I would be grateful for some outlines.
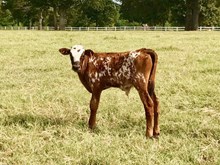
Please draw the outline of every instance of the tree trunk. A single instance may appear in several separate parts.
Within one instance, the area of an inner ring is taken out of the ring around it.
[[[57,6],[53,7],[53,14],[54,22],[54,26],[55,30],[58,30],[58,23],[57,19],[58,15],[57,7],[55,7]]]
[[[19,20],[17,18],[16,23],[18,27],[20,24]]]
[[[43,28],[42,29],[43,25],[42,26],[43,22],[43,9],[41,9],[40,12],[39,19],[39,23],[38,30],[42,30]]]
[[[29,19],[29,25],[28,29],[31,29],[32,25],[32,19]]]
[[[66,22],[67,22],[66,17],[66,11],[64,9],[60,9],[59,14],[60,14],[59,19],[59,29],[61,30],[65,30]]]
[[[199,15],[200,11],[200,7],[199,0],[186,0],[186,19],[185,30],[189,31],[192,30],[196,30],[198,29]]]

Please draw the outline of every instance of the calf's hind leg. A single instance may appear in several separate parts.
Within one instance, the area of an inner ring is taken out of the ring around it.
[[[155,136],[159,136],[160,132],[159,123],[159,112],[160,114],[159,105],[159,101],[157,97],[156,96],[155,91],[154,91],[152,96],[151,97],[154,103],[154,122],[153,135]]]
[[[146,90],[138,90],[141,100],[144,106],[146,119],[146,137],[153,137],[154,120],[154,103],[149,94]]]

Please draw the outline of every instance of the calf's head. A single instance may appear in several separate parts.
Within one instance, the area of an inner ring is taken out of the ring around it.
[[[82,45],[76,45],[74,46],[70,49],[67,48],[63,48],[59,49],[59,52],[64,55],[70,55],[71,62],[72,66],[72,69],[77,72],[80,70],[80,59],[82,55],[83,55],[85,50],[84,49]]]

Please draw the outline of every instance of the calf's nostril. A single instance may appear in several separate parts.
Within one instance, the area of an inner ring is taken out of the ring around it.
[[[79,67],[80,65],[80,63],[78,62],[74,62],[74,64],[72,64],[76,67]]]

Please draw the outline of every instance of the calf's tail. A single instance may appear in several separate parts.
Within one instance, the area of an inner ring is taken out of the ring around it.
[[[155,86],[155,79],[156,71],[158,60],[158,56],[156,52],[154,50],[150,49],[146,49],[147,52],[150,56],[152,60],[153,66],[152,64],[152,68],[150,74],[148,86],[148,91],[151,97],[153,95]]]

